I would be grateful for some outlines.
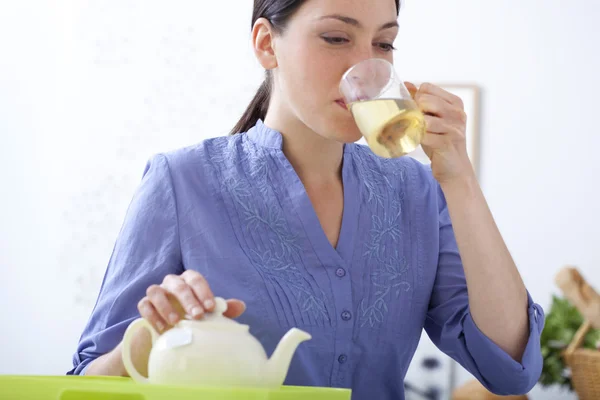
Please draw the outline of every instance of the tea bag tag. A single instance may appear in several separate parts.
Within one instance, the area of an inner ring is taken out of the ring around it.
[[[169,349],[180,347],[190,344],[193,340],[193,335],[192,331],[188,328],[182,327],[184,328],[178,328],[172,329],[163,334],[165,346],[168,350]]]

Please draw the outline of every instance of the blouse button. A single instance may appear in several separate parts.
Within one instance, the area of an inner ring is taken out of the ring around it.
[[[338,357],[338,361],[340,364],[344,364],[347,360],[347,356],[344,354],[343,354]]]
[[[336,275],[341,278],[342,276],[343,278],[346,274],[346,271],[342,268],[338,268],[336,271]]]
[[[341,314],[342,319],[345,321],[349,321],[351,318],[352,317],[350,312],[348,311],[343,311]]]

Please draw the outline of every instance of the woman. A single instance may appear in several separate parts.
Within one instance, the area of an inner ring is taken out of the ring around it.
[[[403,380],[423,328],[441,350],[458,361],[492,391],[501,394],[528,392],[539,378],[542,364],[539,341],[544,316],[540,307],[532,302],[491,215],[468,158],[465,143],[465,114],[459,98],[433,85],[411,86],[416,102],[426,115],[428,131],[423,144],[432,162],[431,170],[408,157],[386,160],[377,157],[366,147],[353,144],[361,136],[339,93],[338,85],[344,71],[361,60],[377,57],[392,61],[393,42],[397,34],[398,0],[255,0],[252,35],[255,55],[267,72],[265,81],[231,136],[212,139],[191,147],[154,157],[148,164],[140,186],[133,199],[111,257],[97,303],[76,351],[72,374],[126,375],[121,359],[121,340],[127,325],[141,314],[159,331],[167,330],[182,317],[179,306],[197,319],[214,308],[213,295],[229,298],[227,315],[249,325],[269,354],[289,327],[300,327],[314,337],[297,348],[285,384],[352,388],[354,399],[404,399]],[[143,370],[149,349],[147,333],[140,332],[136,338],[135,363]]]

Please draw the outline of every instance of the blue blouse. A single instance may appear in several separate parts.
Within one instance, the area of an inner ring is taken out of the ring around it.
[[[206,140],[197,145],[155,156],[148,162],[140,185],[131,202],[108,265],[97,302],[74,354],[74,367],[68,374],[82,374],[93,359],[112,350],[120,341],[128,324],[139,317],[136,307],[149,285],[161,283],[166,274],[180,274],[188,268],[204,274],[216,296],[241,299],[249,306],[238,322],[250,325],[251,331],[270,355],[286,331],[295,326],[312,334],[313,339],[300,345],[293,358],[285,384],[352,388],[354,399],[404,399],[403,381],[423,328],[439,348],[462,365],[492,391],[500,394],[527,393],[539,379],[542,363],[539,338],[544,322],[544,312],[528,295],[529,339],[520,364],[479,331],[470,314],[466,281],[444,196],[429,168],[408,157],[382,160],[361,144],[345,144],[342,171],[344,198],[343,218],[337,248],[332,248],[321,226],[302,183],[282,151],[282,135],[259,121],[249,132]]]

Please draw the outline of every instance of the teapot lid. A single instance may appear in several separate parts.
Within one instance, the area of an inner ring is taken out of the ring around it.
[[[199,320],[197,320],[188,315],[181,322],[185,324],[190,323],[196,324],[200,323],[202,328],[214,328],[230,330],[248,331],[248,325],[244,325],[237,322],[230,318],[224,316],[223,313],[227,310],[228,306],[226,300],[220,297],[215,297],[215,306],[213,311],[205,313],[203,317]]]

